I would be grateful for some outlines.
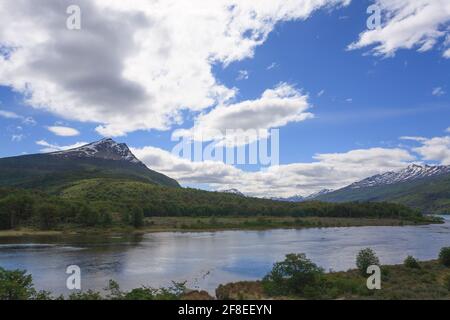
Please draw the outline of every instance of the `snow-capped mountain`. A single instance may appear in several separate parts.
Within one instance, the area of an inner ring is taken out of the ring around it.
[[[64,151],[60,151],[52,153],[52,155],[65,158],[93,158],[110,160],[125,161],[132,163],[141,164],[141,161],[136,158],[125,143],[118,143],[111,139],[102,139],[102,140],[95,142],[76,148]]]
[[[333,190],[331,189],[323,189],[319,191],[308,196],[303,199],[306,200],[311,200],[315,199],[315,198],[320,196],[323,195],[333,192]]]
[[[289,202],[300,202],[313,200],[317,197],[334,191],[330,189],[323,189],[315,193],[310,194],[310,195],[305,197],[300,195],[295,195],[290,197],[286,197],[284,198],[278,197],[270,198],[271,200]]]
[[[450,173],[450,166],[437,166],[421,165],[413,164],[402,170],[395,172],[388,172],[372,176],[358,182],[352,184],[347,188],[354,189],[358,189],[367,187],[371,187],[385,185],[389,185],[397,183],[411,181],[419,179],[437,176]]]
[[[221,190],[220,192],[224,193],[228,193],[237,195],[245,197],[245,195],[237,189],[233,188],[231,189]]]
[[[272,200],[286,202],[301,202],[305,200],[305,198],[303,196],[299,195],[293,195],[295,196],[288,197],[282,198],[284,197],[275,197],[269,198]]]

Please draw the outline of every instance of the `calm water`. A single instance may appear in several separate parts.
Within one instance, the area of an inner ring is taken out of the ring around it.
[[[142,285],[159,286],[170,284],[171,280],[179,281],[188,280],[188,287],[205,289],[211,292],[220,284],[233,281],[258,279],[265,275],[275,261],[281,260],[286,253],[306,253],[309,258],[326,269],[345,270],[355,267],[355,257],[360,248],[371,247],[376,251],[382,263],[389,264],[401,263],[407,255],[412,255],[422,260],[435,259],[441,247],[450,246],[450,216],[443,225],[392,227],[331,228],[317,229],[257,231],[237,231],[190,233],[155,233],[131,237],[114,236],[108,237],[73,237],[69,238],[45,237],[22,239],[0,239],[0,266],[9,269],[27,269],[33,276],[37,287],[59,293],[67,293],[65,286],[66,277],[65,270],[68,265],[79,265],[82,271],[82,289],[95,289],[100,290],[105,287],[109,279],[115,279],[125,290]]]

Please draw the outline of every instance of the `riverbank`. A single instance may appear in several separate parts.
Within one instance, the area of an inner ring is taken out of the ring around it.
[[[44,230],[33,228],[22,228],[11,230],[0,230],[0,237],[49,236],[87,234],[142,234],[156,232],[206,232],[232,230],[259,230],[282,229],[322,228],[339,227],[389,226],[423,225],[442,222],[434,217],[425,217],[421,220],[358,218],[309,217],[288,217],[262,216],[260,217],[156,217],[146,218],[142,228],[135,228],[128,226],[119,226],[87,228],[85,227],[81,228],[71,225],[63,225],[59,226],[53,230]]]
[[[317,288],[313,299],[333,299],[346,300],[351,299],[392,300],[423,299],[429,300],[450,299],[450,268],[443,265],[438,260],[419,262],[417,268],[413,268],[403,265],[382,265],[381,290],[369,290],[366,285],[367,277],[362,275],[358,270],[351,270],[344,272],[333,272],[324,274],[324,288]],[[220,300],[249,300],[254,299],[258,300],[271,299],[312,299],[308,296],[271,296],[266,293],[261,281],[246,281],[242,282],[231,283],[219,286],[216,291],[216,297]]]
[[[111,280],[106,287],[108,294],[90,290],[71,294],[67,296],[58,296],[46,291],[37,291],[33,285],[32,278],[27,276],[25,271],[14,270],[8,271],[0,268],[0,284],[8,289],[9,294],[5,296],[0,291],[0,299],[49,300],[58,299],[81,300],[303,300],[307,299],[336,300],[450,300],[450,268],[438,260],[417,262],[413,265],[405,263],[401,265],[381,265],[381,290],[369,290],[366,284],[368,276],[363,276],[359,270],[351,270],[344,272],[332,272],[323,274],[319,283],[304,290],[303,294],[295,295],[290,294],[282,295],[269,294],[263,281],[245,281],[220,285],[216,290],[215,298],[206,291],[191,290],[187,289],[184,283],[174,283],[171,287],[155,289],[148,287],[135,288],[129,291],[122,291],[117,283]],[[18,282],[4,281],[12,276]]]

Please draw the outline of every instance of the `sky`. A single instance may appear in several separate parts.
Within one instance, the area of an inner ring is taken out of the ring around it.
[[[375,174],[400,169],[412,163],[450,166],[450,0],[257,0],[132,1],[108,0],[7,0],[0,2],[0,157],[69,149],[107,137],[127,143],[135,155],[149,167],[175,178],[184,186],[213,190],[237,189],[246,194],[265,197],[276,196],[308,195],[325,188],[336,189]],[[279,131],[278,164],[249,163],[231,164],[223,157],[196,159],[172,152],[182,139],[200,140],[197,134],[201,133],[204,148],[212,144],[248,148],[269,142],[269,147],[276,143],[273,128]],[[80,19],[79,29],[68,28],[68,19]],[[80,10],[79,16],[66,9],[75,4]],[[239,143],[234,139],[244,136],[249,139]],[[231,135],[228,130],[244,130]]]

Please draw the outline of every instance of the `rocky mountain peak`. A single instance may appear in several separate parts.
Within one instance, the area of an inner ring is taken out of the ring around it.
[[[52,155],[65,158],[93,158],[111,160],[121,161],[125,161],[137,164],[141,162],[135,157],[126,144],[122,143],[118,143],[110,138],[106,138],[77,148],[68,150],[56,152],[52,153]]]

